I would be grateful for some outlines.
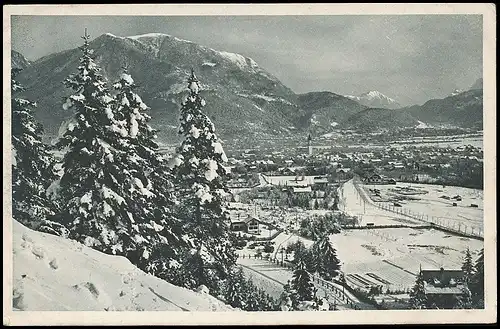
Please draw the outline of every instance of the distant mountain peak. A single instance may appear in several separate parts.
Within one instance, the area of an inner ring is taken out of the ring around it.
[[[376,90],[372,90],[359,95],[359,96],[346,95],[345,97],[349,98],[358,102],[363,105],[370,107],[379,108],[383,108],[394,109],[402,107],[395,99],[391,98]]]

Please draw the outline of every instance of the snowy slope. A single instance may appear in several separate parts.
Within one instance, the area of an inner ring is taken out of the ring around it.
[[[15,310],[42,311],[101,311],[105,310],[136,311],[233,311],[234,309],[211,296],[176,286],[139,270],[123,257],[107,255],[89,248],[75,241],[31,230],[14,220],[13,225],[13,304]]]

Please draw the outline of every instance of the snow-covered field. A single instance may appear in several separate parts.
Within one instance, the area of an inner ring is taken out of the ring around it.
[[[353,180],[349,180],[339,188],[339,194],[340,199],[339,206],[340,209],[350,215],[357,216],[360,222],[360,225],[366,225],[366,223],[374,223],[374,225],[395,225],[399,224],[418,225],[424,224],[423,222],[411,219],[405,216],[384,210],[374,206],[370,203],[363,201],[353,183]]]
[[[460,187],[425,184],[403,183],[398,182],[396,185],[364,185],[365,190],[369,188],[375,188],[380,190],[382,198],[387,198],[393,195],[398,195],[397,190],[400,188],[410,187],[418,191],[424,191],[428,193],[424,194],[417,194],[409,196],[420,200],[405,200],[402,204],[403,208],[415,214],[423,215],[425,219],[434,217],[439,218],[444,225],[451,226],[468,226],[469,228],[483,229],[483,218],[484,214],[483,197],[483,190]],[[441,196],[452,198],[457,195],[461,197],[461,201],[450,199],[445,199]],[[469,206],[476,203],[477,208]],[[454,202],[458,206],[453,206]]]
[[[342,269],[346,275],[360,275],[366,280],[391,289],[398,289],[411,288],[415,281],[415,276],[421,265],[423,269],[438,269],[442,267],[450,269],[460,268],[463,261],[465,250],[469,247],[474,258],[476,258],[479,251],[483,246],[483,242],[479,240],[454,236],[441,231],[430,229],[396,228],[386,229],[356,230],[345,230],[338,234],[331,235],[332,244],[337,250],[338,256],[342,263]],[[376,280],[373,275],[367,273],[372,273],[383,281]]]
[[[383,229],[348,230],[330,237],[338,253],[339,258],[343,263],[342,267],[351,284],[361,286],[368,283],[381,284],[386,288],[395,289],[408,289],[413,285],[420,266],[424,268],[460,268],[466,248],[470,248],[474,257],[484,245],[482,241],[455,236],[438,230],[405,228],[389,228]],[[429,190],[429,194],[420,194],[412,196],[423,199],[418,201],[407,201],[403,204],[403,208],[430,218],[437,215],[441,217],[449,216],[450,220],[460,221],[463,217],[463,223],[470,225],[482,225],[482,202],[479,208],[451,207],[439,195],[446,195],[450,196],[461,195],[463,199],[462,203],[470,204],[474,201],[482,201],[482,195],[481,191],[470,189],[421,184],[411,184]],[[425,222],[410,219],[406,216],[375,207],[373,202],[364,202],[358,193],[351,179],[340,188],[341,203],[340,208],[349,214],[359,216],[363,226],[370,222],[379,225],[406,224],[412,226],[424,225]],[[377,185],[364,188],[376,188],[382,191],[382,196],[396,186],[392,185]],[[398,183],[397,186],[411,185]]]
[[[13,220],[13,302],[14,310],[38,311],[171,311],[233,311],[231,307],[209,295],[196,292],[176,286],[139,270],[123,257],[107,255],[87,247],[75,241],[31,230]]]

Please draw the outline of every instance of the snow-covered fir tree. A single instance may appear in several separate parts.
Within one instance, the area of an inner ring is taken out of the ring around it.
[[[475,263],[475,270],[469,284],[469,288],[471,292],[471,296],[473,304],[476,308],[484,308],[484,288],[485,290],[484,281],[485,277],[484,276],[484,249],[481,250],[478,257]]]
[[[48,233],[64,236],[68,233],[64,226],[50,220],[57,210],[55,204],[48,198],[46,193],[47,189],[56,176],[54,168],[55,160],[53,156],[49,151],[48,146],[43,143],[41,136],[43,132],[43,126],[34,119],[32,111],[36,107],[36,103],[15,96],[25,88],[14,79],[19,70],[15,69],[11,73],[12,81],[11,116],[12,126],[12,211],[13,218],[32,229]]]
[[[474,273],[474,266],[470,250],[471,249],[467,248],[466,252],[462,266],[463,276],[465,282],[467,285],[470,281]]]
[[[173,177],[166,157],[158,153],[158,145],[155,140],[157,131],[149,125],[150,117],[147,113],[150,109],[136,92],[137,87],[127,68],[123,66],[123,71],[113,87],[117,92],[111,104],[112,110],[111,118],[119,123],[112,126],[126,142],[121,149],[128,152],[126,163],[129,174],[134,177],[134,183],[128,191],[131,201],[130,205],[133,216],[151,224],[159,234],[160,242],[154,245],[152,257],[142,259],[144,264],[139,264],[141,268],[145,269],[149,272],[173,279],[177,274],[175,269],[180,265],[180,259],[183,248],[187,246],[187,242],[182,240],[182,232],[180,223],[175,217],[173,211],[175,204]]]
[[[156,244],[161,238],[158,233],[165,229],[160,220],[155,221],[154,216],[145,216],[145,210],[136,208],[143,200],[154,197],[150,184],[140,167],[146,163],[130,143],[131,133],[129,128],[121,119],[127,116],[118,114],[121,109],[116,108],[99,68],[93,59],[89,41],[90,36],[85,33],[78,73],[70,76],[64,83],[75,92],[67,100],[64,107],[75,112],[73,121],[58,142],[59,147],[66,150],[62,165],[64,172],[60,180],[60,196],[64,205],[58,217],[70,230],[70,237],[106,253],[123,255],[141,268],[147,263]],[[142,106],[140,101],[137,106]]]
[[[422,270],[420,270],[418,275],[414,286],[410,292],[410,306],[414,309],[423,309],[427,308],[427,298],[425,294],[425,284]]]
[[[291,288],[297,292],[297,297],[299,301],[313,301],[315,289],[309,273],[306,269],[305,263],[303,261],[299,261],[294,271],[292,280],[291,281]]]
[[[206,100],[201,99],[199,82],[193,71],[188,80],[189,95],[186,100],[182,103],[179,133],[183,136],[183,140],[172,162],[172,166],[177,179],[180,204],[180,211],[185,230],[191,240],[192,245],[190,271],[191,279],[187,286],[195,286],[203,283],[213,289],[217,289],[219,280],[224,279],[236,260],[234,249],[229,239],[228,213],[225,209],[223,197],[227,192],[225,181],[227,173],[224,164],[227,160],[220,141],[215,133],[215,126],[202,110]]]
[[[245,289],[246,289],[245,284],[246,282],[241,268],[237,269],[233,269],[228,277],[224,282],[223,291],[223,295],[225,302],[233,307],[242,309],[246,311],[246,299],[247,295]]]
[[[330,280],[337,276],[340,268],[340,262],[336,254],[336,250],[335,250],[330,242],[328,234],[325,234],[317,240],[313,245],[310,253],[313,257],[313,265],[314,269],[322,278],[326,280]]]

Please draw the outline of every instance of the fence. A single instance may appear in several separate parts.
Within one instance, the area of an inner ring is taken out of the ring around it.
[[[466,225],[459,222],[455,222],[448,219],[435,216],[431,216],[413,212],[409,210],[389,204],[379,204],[370,200],[366,193],[360,185],[356,178],[353,182],[358,193],[365,203],[368,203],[376,207],[396,214],[423,222],[430,223],[432,227],[463,236],[483,240],[484,236],[482,228]]]
[[[324,288],[333,294],[331,295],[338,304],[344,304],[351,308],[356,309],[362,308],[361,304],[350,297],[345,293],[344,289],[338,287],[339,284],[334,284],[333,282],[327,281],[314,274],[309,273],[313,282]],[[254,259],[263,259],[267,260],[272,263],[284,268],[289,269],[293,269],[295,265],[288,261],[284,260],[280,260],[269,256],[265,257],[254,255]],[[249,257],[251,258],[251,254]]]

